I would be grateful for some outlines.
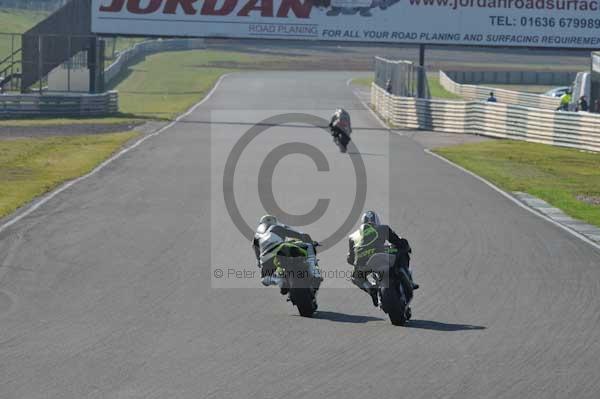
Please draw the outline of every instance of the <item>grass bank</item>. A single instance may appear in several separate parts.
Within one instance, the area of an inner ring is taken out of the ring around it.
[[[351,83],[354,85],[366,87],[370,87],[373,82],[374,79],[371,77],[363,77],[359,78],[356,78],[352,79]]]
[[[435,152],[485,178],[507,191],[519,191],[528,193],[544,200],[575,218],[600,227],[600,154],[584,152],[577,150],[519,141],[502,140],[463,145],[436,149]]]
[[[53,189],[63,182],[78,177],[87,173],[121,147],[125,143],[139,134],[135,132],[80,136],[17,139],[9,140],[0,140],[0,217],[6,216],[33,199]]]
[[[48,14],[47,12],[6,8],[0,8],[0,32],[7,33],[23,33],[45,18]]]
[[[458,95],[448,91],[441,85],[439,81],[439,77],[428,77],[428,81],[431,97],[435,99],[462,99],[462,97]]]
[[[281,66],[283,61],[279,57],[264,55],[255,55],[237,52],[206,50],[194,50],[154,54],[147,57],[145,61],[130,68],[129,72],[114,88],[119,91],[121,112],[139,117],[167,119],[172,119],[186,110],[206,95],[222,75],[228,72],[239,70],[251,70],[264,69],[276,63]]]
[[[204,54],[200,51],[177,52],[161,53],[149,56],[146,60],[130,68],[128,75],[114,87],[119,91],[119,102],[121,112],[141,117],[149,117],[161,119],[172,119],[183,112],[207,94],[221,75],[229,71],[229,68],[218,68],[202,65],[213,54]]]
[[[13,33],[19,34],[26,31],[45,18],[49,14],[45,12],[39,11],[20,10],[5,8],[0,8],[0,60],[10,55],[11,49],[17,49],[21,47],[21,40],[20,36],[13,36],[9,34]]]

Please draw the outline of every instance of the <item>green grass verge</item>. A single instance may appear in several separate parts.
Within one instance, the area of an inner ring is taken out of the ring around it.
[[[121,147],[125,143],[139,134],[135,132],[96,135],[0,140],[0,217],[6,216],[21,206],[35,198],[51,190],[63,182],[80,176],[90,171],[101,162]]]
[[[130,75],[114,88],[119,91],[120,110],[124,113],[141,117],[149,117],[163,119],[172,119],[186,110],[207,94],[219,78],[225,73],[240,69],[246,70],[259,68],[277,57],[232,52],[203,50],[186,51],[162,53],[149,56],[145,61],[130,68]]]
[[[176,52],[162,53],[150,56],[143,62],[132,67],[130,75],[114,88],[119,91],[119,102],[121,112],[138,116],[165,119],[172,119],[183,112],[201,99],[212,87],[221,75],[225,73],[230,69],[197,66],[202,57],[201,52],[192,51]]]
[[[462,99],[462,97],[458,95],[448,91],[441,85],[439,81],[439,77],[428,77],[428,81],[431,97],[435,99]]]
[[[47,12],[4,8],[0,8],[0,32],[7,33],[23,33],[45,18],[48,14]]]
[[[361,86],[370,87],[374,79],[371,77],[363,77],[359,78],[354,78],[351,82],[351,84]]]
[[[38,11],[16,10],[17,9],[0,8],[0,33],[23,33],[45,18],[49,13]],[[20,36],[14,36],[14,42],[13,40],[13,36],[8,34],[0,34],[0,60],[1,60],[10,55],[12,49],[16,50],[21,47],[21,40]]]
[[[575,218],[600,227],[600,206],[577,200],[578,195],[600,198],[600,154],[584,152],[577,150],[519,141],[501,140],[455,146],[434,150],[439,154],[494,183],[503,189],[512,192],[517,191],[526,192],[544,200]]]

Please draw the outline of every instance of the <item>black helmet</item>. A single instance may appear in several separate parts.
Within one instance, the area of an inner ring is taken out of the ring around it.
[[[364,224],[370,224],[376,226],[380,225],[381,224],[380,219],[376,212],[372,211],[373,210],[368,210],[362,215],[361,219],[361,223]]]

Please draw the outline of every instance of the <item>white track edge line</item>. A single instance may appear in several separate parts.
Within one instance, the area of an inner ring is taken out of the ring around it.
[[[44,195],[36,201],[29,205],[21,212],[12,217],[0,226],[0,233],[12,226],[38,209],[60,194],[78,183],[83,181],[99,172],[108,165],[142,144],[147,140],[160,134],[174,126],[182,119],[188,116],[192,113],[199,107],[209,100],[221,83],[223,79],[231,74],[223,74],[217,81],[209,93],[199,102],[195,104],[184,113],[180,115],[174,120],[165,126],[154,132],[144,136],[125,148],[105,160],[88,173],[73,180],[68,181],[52,191]]]
[[[478,175],[453,162],[435,153],[428,149],[425,149],[424,152],[441,160],[482,182],[494,190],[520,207],[560,228],[575,237],[594,247],[595,249],[600,250],[600,245],[591,240],[584,235],[552,219],[520,201],[512,195],[501,189],[489,181]]]

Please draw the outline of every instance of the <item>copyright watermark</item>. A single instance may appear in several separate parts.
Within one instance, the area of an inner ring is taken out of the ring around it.
[[[355,142],[356,124],[346,154],[339,151],[329,130],[329,112],[317,111],[294,112],[263,110],[225,110],[211,112],[211,273],[213,287],[260,287],[261,271],[255,266],[241,266],[256,261],[252,243],[259,218],[265,214],[275,215],[281,222],[306,233],[319,242],[318,253],[323,278],[341,281],[350,279],[353,267],[345,264],[348,237],[357,226],[361,215],[369,204],[380,202],[378,209],[384,213],[388,203],[387,191],[376,191],[370,195],[369,180],[371,176],[382,176],[387,183],[388,156],[370,150],[369,142]],[[354,120],[366,119],[366,111],[349,111]]]
[[[258,173],[258,193],[260,202],[265,212],[276,216],[290,226],[309,226],[321,218],[326,212],[330,204],[330,199],[319,198],[311,211],[303,214],[291,214],[280,207],[276,201],[273,189],[273,176],[277,165],[283,158],[295,154],[303,155],[309,158],[314,164],[319,172],[330,171],[329,160],[320,148],[306,142],[293,141],[281,144],[272,149],[266,156],[260,166]],[[331,137],[328,127],[329,121],[321,117],[309,114],[297,113],[286,113],[273,116],[263,120],[249,128],[235,144],[227,159],[223,176],[223,197],[229,216],[241,234],[249,240],[253,237],[255,230],[245,220],[239,210],[234,190],[235,176],[239,160],[243,153],[258,136],[272,128],[293,125],[302,125],[318,129],[324,135]],[[356,188],[353,205],[347,217],[335,231],[325,238],[321,240],[322,250],[326,250],[345,238],[360,216],[363,211],[366,199],[367,189],[367,177],[365,165],[362,158],[353,141],[348,144],[348,155],[352,163],[356,183]]]

